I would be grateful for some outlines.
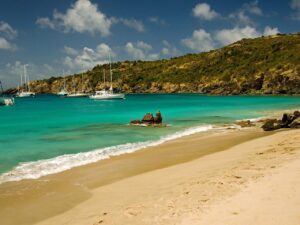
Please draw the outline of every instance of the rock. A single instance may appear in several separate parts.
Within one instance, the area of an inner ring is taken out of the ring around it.
[[[293,115],[285,113],[284,112],[281,122],[281,127],[284,128],[288,128],[290,123],[293,121]]]
[[[276,130],[281,128],[281,121],[276,119],[269,119],[271,120],[267,120],[262,127],[263,130],[266,131],[271,131]]]
[[[162,117],[160,111],[156,112],[156,117],[154,119],[154,123],[159,124],[163,123],[162,122]]]
[[[242,121],[240,121],[236,122],[236,124],[242,127],[251,127],[256,125],[249,120],[244,121],[246,120]]]
[[[132,120],[131,122],[130,120],[130,124],[141,124],[143,122],[139,120]]]
[[[290,128],[300,128],[300,117],[296,118],[290,125]]]
[[[153,124],[154,122],[154,118],[152,113],[149,113],[145,114],[142,120],[142,123]]]

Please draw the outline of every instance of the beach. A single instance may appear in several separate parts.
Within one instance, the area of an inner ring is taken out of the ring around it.
[[[61,173],[45,176],[36,180],[25,180],[17,182],[10,182],[0,185],[0,216],[3,224],[104,224],[233,224],[299,224],[299,213],[296,208],[300,203],[300,197],[297,191],[299,185],[299,152],[300,148],[299,131],[294,130],[275,132],[264,132],[256,128],[251,128],[218,133],[196,134],[170,141],[158,146],[152,147],[133,153],[114,157],[91,164],[71,169]]]

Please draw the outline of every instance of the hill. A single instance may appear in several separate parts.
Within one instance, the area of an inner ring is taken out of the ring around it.
[[[190,54],[174,58],[155,61],[128,61],[113,63],[112,65],[114,76],[114,88],[118,88],[122,91],[128,93],[171,93],[188,92],[221,95],[252,94],[300,94],[300,33],[286,35],[280,34],[272,36],[249,39],[244,39],[235,43],[219,49],[208,52],[196,54]],[[109,65],[98,65],[84,74],[84,79],[83,86],[86,91],[91,92],[97,89],[101,89],[107,86],[103,83],[102,74],[104,68],[108,74],[109,69]],[[31,86],[34,91],[38,93],[55,93],[59,91],[63,84],[63,77],[53,77],[45,80],[32,81]],[[66,76],[67,89],[70,91],[76,88],[81,89],[81,74]]]

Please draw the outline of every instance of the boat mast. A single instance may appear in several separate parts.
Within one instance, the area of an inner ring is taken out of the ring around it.
[[[21,90],[23,87],[23,76],[21,71],[20,73],[21,83],[20,84],[20,88],[19,92],[21,92]]]
[[[103,67],[103,78],[104,86],[106,81],[105,78],[105,69]]]
[[[112,74],[111,61],[111,57],[109,52],[109,56],[110,70],[110,80],[111,84],[110,87],[110,91],[113,91],[112,82]]]
[[[66,91],[66,82],[65,75],[65,71],[63,69],[63,73],[64,83],[64,89],[62,90]]]

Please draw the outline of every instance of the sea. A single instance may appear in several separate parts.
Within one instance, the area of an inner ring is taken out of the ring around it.
[[[92,100],[88,98],[64,98],[53,95],[38,95],[32,98],[16,98],[14,107],[0,107],[0,183],[25,179],[35,179],[46,175],[60,172],[74,167],[91,163],[117,155],[134,152],[150,146],[155,146],[174,139],[193,134],[222,129],[227,126],[232,126],[237,120],[250,119],[254,120],[258,118],[265,117],[275,112],[300,108],[300,96],[209,96],[197,94],[128,94],[125,100]],[[150,112],[154,114],[160,109],[165,127],[146,127],[129,125],[130,120],[141,119],[144,114]]]

